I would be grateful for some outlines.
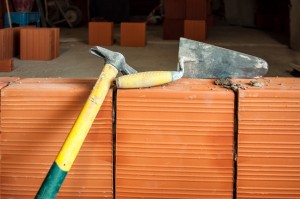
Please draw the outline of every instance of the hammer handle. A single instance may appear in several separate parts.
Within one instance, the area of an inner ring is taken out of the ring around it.
[[[121,76],[116,79],[116,84],[118,88],[139,88],[156,86],[171,82],[174,80],[173,77],[173,72],[169,71],[152,71],[148,72],[143,72],[127,75]]]
[[[106,64],[92,91],[87,100],[84,106],[74,124],[70,132],[49,171],[35,198],[38,199],[43,199],[48,198],[50,199],[55,198],[60,188],[78,153],[100,109],[105,98],[112,83],[117,75],[118,71],[115,67],[109,64]]]

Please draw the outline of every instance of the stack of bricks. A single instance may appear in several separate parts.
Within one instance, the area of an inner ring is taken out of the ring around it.
[[[19,27],[0,29],[0,72],[11,72],[13,69],[13,57],[20,55],[20,59],[25,60],[50,60],[58,57],[59,53],[59,42],[60,28],[35,28],[35,26],[23,26]]]
[[[27,28],[25,29],[21,29],[20,34],[20,59],[23,60],[51,60],[59,56],[59,41],[60,29],[58,28]]]
[[[13,45],[14,47],[13,40],[13,29],[9,28],[10,29],[0,29],[0,72],[8,72],[12,71],[13,67],[13,59],[14,50]]]
[[[207,30],[206,22],[207,14],[207,8],[208,0],[186,0],[186,18],[184,24],[184,37],[190,39],[198,41],[202,41],[206,40]]]
[[[120,31],[120,46],[135,47],[142,47],[146,45],[146,22],[121,22]],[[88,39],[88,44],[90,45],[109,46],[113,45],[114,39],[114,23],[112,22],[89,22],[88,32],[89,30]]]
[[[163,27],[163,38],[169,40],[176,40],[183,36],[184,32],[184,22],[186,15],[186,0],[165,0],[164,4],[165,14],[164,22]]]
[[[212,13],[211,12],[211,0],[165,0],[165,10],[164,33],[164,39],[171,39],[176,40],[183,36],[186,38],[198,41],[202,41],[206,40],[207,30],[207,23],[211,24]],[[209,22],[207,21],[209,18]]]

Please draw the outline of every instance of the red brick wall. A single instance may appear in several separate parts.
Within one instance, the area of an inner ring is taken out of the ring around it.
[[[296,199],[300,198],[299,188],[300,184],[299,172],[300,158],[299,152],[300,134],[300,78],[262,78],[253,80],[232,80],[245,86],[234,94],[232,90],[214,85],[214,80],[184,79],[165,85],[151,88],[118,90],[116,101],[116,176],[116,198],[120,199],[137,197],[166,198],[197,198],[232,199],[234,184],[234,171],[237,171],[236,191],[238,199],[251,198],[269,198]],[[0,198],[32,198],[36,192],[95,82],[95,79],[23,79],[16,81],[14,79],[0,78],[1,86],[1,129]],[[62,188],[58,198],[91,197],[112,198],[112,122],[112,91],[110,91],[81,151]],[[250,86],[249,81],[260,82],[260,87]],[[237,156],[233,155],[237,148]],[[237,164],[233,165],[235,159]]]

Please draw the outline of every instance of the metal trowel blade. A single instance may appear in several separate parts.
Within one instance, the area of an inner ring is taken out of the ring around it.
[[[184,65],[184,73],[183,77],[190,78],[258,78],[263,76],[267,73],[268,69],[268,65],[266,61],[260,58],[231,50],[188,39],[184,38],[180,38],[179,49],[179,58],[185,57],[196,61],[191,62],[186,62]]]

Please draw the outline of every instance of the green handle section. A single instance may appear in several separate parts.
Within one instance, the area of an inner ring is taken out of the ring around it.
[[[46,177],[43,182],[43,183],[35,197],[35,199],[55,199],[61,186],[67,174],[67,172],[60,169],[57,164],[58,163],[54,162],[51,167]]]

